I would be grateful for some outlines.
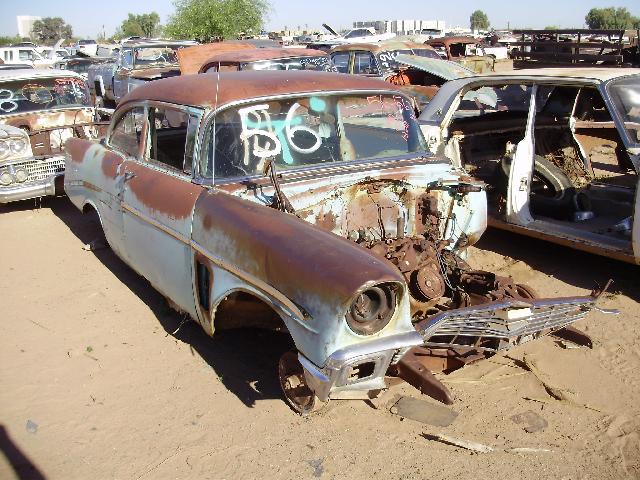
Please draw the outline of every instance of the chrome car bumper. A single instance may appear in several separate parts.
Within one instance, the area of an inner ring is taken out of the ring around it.
[[[383,338],[362,344],[354,345],[334,352],[327,360],[324,367],[318,367],[300,353],[298,358],[304,369],[305,378],[308,385],[320,400],[324,402],[331,398],[362,398],[368,391],[386,388],[384,377],[390,365],[397,363],[407,350],[412,347],[423,344],[423,338],[416,332],[408,332],[403,334]]]
[[[24,200],[46,196],[52,196],[56,194],[56,180],[65,174],[61,172],[39,181],[19,184],[14,184],[4,187],[0,185],[0,204],[10,203],[15,201]]]

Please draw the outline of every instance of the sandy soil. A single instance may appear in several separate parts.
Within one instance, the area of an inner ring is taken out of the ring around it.
[[[513,276],[549,296],[584,294],[610,277],[617,281],[601,305],[622,310],[618,317],[595,312],[579,325],[595,339],[594,349],[566,349],[549,337],[442,378],[457,397],[452,409],[460,414],[450,427],[434,427],[397,416],[361,401],[332,402],[324,412],[309,419],[297,418],[280,398],[276,377],[277,359],[288,343],[276,334],[255,331],[227,332],[212,340],[193,324],[180,325],[181,317],[170,310],[157,292],[106,249],[90,253],[81,247],[97,236],[97,224],[85,220],[65,198],[45,200],[38,210],[31,201],[0,208],[0,284],[2,311],[0,342],[0,443],[0,478],[104,479],[228,478],[429,479],[505,478],[586,479],[640,478],[640,329],[638,268],[517,236],[489,231],[473,254],[473,265]],[[439,433],[495,447],[491,453],[476,453],[428,439],[426,435]],[[566,391],[570,401],[555,401],[520,361],[525,356],[536,361],[547,383]],[[528,433],[510,417],[529,411],[549,423],[542,431]],[[392,392],[419,397],[416,391],[406,385],[393,388]],[[503,450],[521,447],[545,450],[518,454]]]

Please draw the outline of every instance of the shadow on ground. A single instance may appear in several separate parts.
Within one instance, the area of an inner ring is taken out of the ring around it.
[[[258,400],[282,398],[278,378],[278,360],[283,353],[292,348],[292,344],[289,334],[257,329],[238,329],[219,332],[211,339],[196,322],[191,321],[181,324],[184,317],[170,308],[162,295],[153,288],[149,283],[130,268],[108,248],[103,248],[87,254],[92,254],[149,307],[167,333],[190,346],[191,350],[203,358],[226,387],[232,392],[248,407],[253,407]],[[97,216],[81,214],[66,197],[48,201],[48,205],[56,216],[61,219],[76,236],[85,244],[101,238],[101,228]]]
[[[43,480],[46,478],[39,469],[22,451],[15,443],[12,439],[4,426],[0,424],[0,452],[2,452],[11,466],[17,479],[22,480]]]
[[[489,228],[475,246],[481,249],[494,252],[501,255],[505,255],[524,262],[536,270],[559,279],[566,283],[582,288],[591,289],[605,284],[610,278],[614,281],[609,291],[623,294],[635,300],[640,302],[640,283],[637,278],[640,273],[640,267],[600,256],[579,251],[566,247],[505,231]]]

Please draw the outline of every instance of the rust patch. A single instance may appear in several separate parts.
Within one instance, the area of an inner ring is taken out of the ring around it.
[[[226,261],[263,280],[270,285],[277,285],[279,290],[290,298],[299,300],[308,296],[311,291],[317,302],[333,304],[337,302],[346,304],[360,287],[367,282],[394,282],[403,283],[403,278],[395,267],[357,244],[341,237],[325,231],[292,215],[223,193],[212,193],[201,196],[196,207],[193,234],[196,241],[211,248]],[[201,221],[203,229],[197,228]]]
[[[314,223],[318,227],[328,231],[332,231],[336,228],[337,224],[337,216],[331,212],[326,213],[319,213]]]
[[[80,164],[84,162],[85,155],[87,151],[94,143],[88,140],[84,139],[75,138],[71,138],[66,141],[65,146],[65,150],[70,156],[72,162]]]
[[[123,160],[119,155],[109,151],[106,151],[101,163],[102,171],[106,177],[113,179],[116,177],[117,173],[118,167],[122,164]]]
[[[126,185],[140,202],[151,211],[159,212],[173,219],[184,219],[190,216],[194,205],[199,195],[203,191],[203,187],[191,183],[133,162],[126,162],[126,170],[136,175]]]

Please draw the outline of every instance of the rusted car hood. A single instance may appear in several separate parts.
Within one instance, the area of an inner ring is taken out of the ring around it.
[[[418,56],[416,55],[399,54],[396,58],[397,62],[410,66],[434,75],[448,81],[453,79],[464,78],[477,75],[475,72],[455,62]]]

